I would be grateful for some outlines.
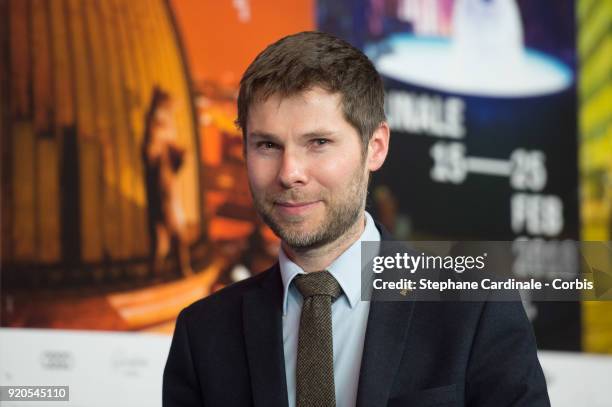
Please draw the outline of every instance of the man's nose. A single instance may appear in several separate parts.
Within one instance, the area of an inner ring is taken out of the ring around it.
[[[306,164],[303,156],[302,158],[297,152],[286,149],[283,152],[281,163],[278,176],[279,181],[284,188],[291,188],[297,185],[304,185],[307,181],[307,177]]]

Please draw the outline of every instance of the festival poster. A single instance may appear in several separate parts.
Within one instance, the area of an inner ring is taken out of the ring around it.
[[[267,268],[275,259],[278,241],[258,219],[252,208],[242,153],[242,136],[235,126],[237,86],[242,72],[263,46],[288,33],[313,28],[314,4],[308,0],[279,5],[272,1],[237,1],[217,2],[148,0],[128,1],[2,1],[3,32],[3,77],[13,78],[2,91],[2,306],[2,327],[109,330],[171,333],[179,310],[219,288]]]
[[[605,8],[604,3],[580,1],[462,1],[442,0],[276,1],[116,0],[0,0],[0,64],[1,230],[0,378],[3,384],[36,380],[42,383],[75,384],[74,401],[89,405],[155,405],[159,396],[145,389],[161,387],[160,373],[177,313],[191,302],[264,269],[275,260],[278,241],[252,210],[241,149],[241,136],[233,124],[239,77],[251,59],[268,43],[289,33],[315,28],[340,35],[367,52],[383,75],[387,88],[387,111],[393,132],[391,153],[383,169],[374,176],[369,209],[400,239],[578,239],[578,189],[580,185],[584,239],[609,240],[610,190],[609,131],[605,92],[609,85],[603,40],[610,33],[584,31]],[[529,307],[541,348],[580,350],[580,309],[575,302],[563,308]],[[586,350],[610,351],[609,312],[604,304],[589,304],[585,312]],[[581,177],[578,185],[576,86],[581,80]],[[101,377],[110,378],[127,399],[110,403],[107,393],[97,385]],[[590,72],[586,81],[576,67],[576,28],[591,34],[582,37],[581,69]],[[12,350],[27,346],[27,355]],[[97,374],[86,367],[99,366]]]
[[[542,250],[556,251],[564,239],[579,240],[576,44],[575,2],[571,0],[534,2],[518,0],[397,0],[329,1],[321,0],[317,16],[320,29],[339,35],[365,51],[383,77],[386,89],[386,113],[392,131],[390,151],[385,166],[372,177],[370,208],[398,240],[516,240],[543,241]],[[540,347],[553,349],[580,349],[580,308],[578,303],[537,304],[524,297],[525,307],[534,325]]]

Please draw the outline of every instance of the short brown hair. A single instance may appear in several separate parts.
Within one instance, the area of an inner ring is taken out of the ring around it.
[[[362,52],[345,41],[326,33],[309,31],[287,36],[270,45],[259,54],[246,70],[241,80],[238,101],[238,116],[236,123],[243,133],[246,142],[248,110],[255,100],[264,101],[273,94],[289,96],[318,86],[332,93],[340,92],[345,119],[360,133],[364,153],[373,133],[385,119],[384,108],[384,90],[382,80],[370,60]]]

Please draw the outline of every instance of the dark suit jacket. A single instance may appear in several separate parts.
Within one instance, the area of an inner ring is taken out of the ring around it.
[[[536,353],[536,344],[532,329],[520,302],[393,302],[371,301],[358,388],[357,405],[363,407],[408,406],[550,406],[546,384]],[[277,264],[265,272],[230,286],[187,307],[179,314],[163,378],[163,407],[194,406],[242,406],[283,407],[288,405],[282,335],[282,283],[279,268]],[[383,240],[393,240],[378,224]]]

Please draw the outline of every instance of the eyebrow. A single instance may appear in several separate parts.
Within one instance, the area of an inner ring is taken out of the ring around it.
[[[262,139],[273,141],[275,142],[280,141],[278,137],[275,135],[270,133],[260,132],[252,132],[248,134],[248,139],[251,141]]]
[[[255,131],[248,134],[249,140],[260,140],[262,139],[280,143],[282,141],[280,137],[271,133],[261,132]],[[336,133],[333,131],[321,129],[305,133],[299,136],[300,139],[311,138],[319,138],[328,137],[333,135]]]

